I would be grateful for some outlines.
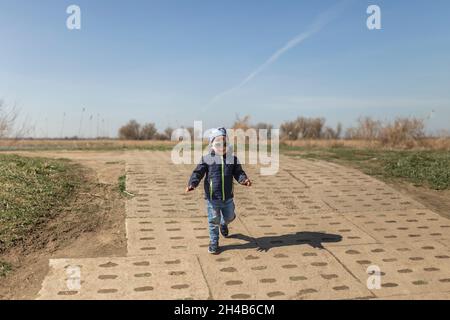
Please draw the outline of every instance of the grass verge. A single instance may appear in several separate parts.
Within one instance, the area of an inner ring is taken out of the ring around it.
[[[35,234],[41,225],[58,214],[58,210],[67,204],[75,190],[81,181],[78,166],[66,160],[56,160],[40,158],[30,158],[13,155],[0,155],[0,254],[28,239],[31,234]]]
[[[381,178],[385,180],[395,179],[399,179],[407,181],[419,186],[425,186],[437,190],[443,190],[450,189],[450,151],[428,150],[412,151],[350,148],[345,147],[323,148],[289,147],[282,150],[286,153],[293,156],[310,159],[315,159],[335,162],[355,167],[367,174]]]
[[[126,177],[127,176],[123,175],[118,178],[119,189],[121,193],[124,193],[126,190]]]
[[[11,265],[5,262],[0,261],[0,278],[5,277],[12,269]]]

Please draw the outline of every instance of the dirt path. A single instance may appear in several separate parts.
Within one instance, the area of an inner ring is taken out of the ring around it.
[[[170,164],[170,152],[127,152],[109,161],[123,160],[126,164],[127,190],[137,195],[126,203],[127,254],[120,257],[109,256],[100,258],[59,258],[50,260],[50,270],[43,282],[39,295],[41,299],[306,299],[409,298],[450,298],[450,221],[427,209],[421,204],[382,183],[355,170],[320,161],[310,161],[281,157],[280,170],[276,176],[260,176],[257,166],[244,166],[254,182],[252,189],[235,187],[238,218],[230,227],[231,237],[220,241],[223,251],[218,257],[207,254],[208,238],[207,223],[201,189],[191,194],[182,193],[193,166],[177,166]],[[379,268],[381,275],[381,288],[367,288],[368,268]]]

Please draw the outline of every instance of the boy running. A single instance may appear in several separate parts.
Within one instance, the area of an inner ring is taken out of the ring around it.
[[[199,184],[203,177],[205,177],[204,184],[205,195],[208,217],[210,241],[208,252],[212,254],[219,254],[219,228],[221,234],[225,237],[229,235],[228,225],[236,218],[233,189],[233,178],[237,180],[241,185],[251,186],[251,182],[242,168],[236,156],[233,155],[232,151],[227,142],[227,133],[225,128],[219,128],[213,130],[209,138],[211,148],[209,153],[201,158],[201,160],[191,175],[186,192],[193,191]]]

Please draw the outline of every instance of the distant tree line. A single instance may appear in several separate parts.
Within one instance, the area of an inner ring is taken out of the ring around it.
[[[119,129],[118,135],[120,139],[129,140],[170,140],[173,130],[171,127],[167,127],[162,133],[158,132],[154,123],[146,123],[142,125],[135,120],[131,120]]]
[[[394,121],[384,121],[376,120],[370,117],[360,117],[357,121],[355,126],[348,128],[344,131],[342,124],[338,123],[335,128],[326,125],[326,118],[313,118],[299,117],[292,121],[285,121],[280,126],[280,139],[285,140],[316,139],[343,139],[380,141],[384,145],[394,146],[405,145],[413,145],[418,141],[427,137],[425,120],[421,118],[411,117],[396,118]],[[250,128],[263,129],[270,129],[274,127],[266,123],[259,123],[253,126],[250,122],[250,117],[247,116],[242,118],[238,117],[235,122],[233,128],[237,128],[246,129]],[[440,137],[445,137],[443,133]]]
[[[425,124],[425,119],[412,117],[398,118],[393,121],[382,121],[376,120],[370,117],[362,117],[358,119],[355,126],[348,128],[345,130],[340,122],[334,127],[327,126],[325,118],[309,118],[301,116],[292,121],[285,121],[280,126],[280,139],[285,140],[316,139],[343,139],[366,140],[376,140],[381,142],[385,145],[397,145],[419,140],[426,137]],[[136,120],[132,120],[119,129],[119,138],[130,140],[170,140],[173,130],[170,126],[162,132],[158,132],[154,123],[139,124]],[[270,135],[270,129],[274,128],[272,124],[261,122],[254,124],[250,123],[250,116],[241,117],[237,116],[231,128],[246,130],[250,128],[259,129],[268,129]],[[193,127],[187,128],[193,137]]]

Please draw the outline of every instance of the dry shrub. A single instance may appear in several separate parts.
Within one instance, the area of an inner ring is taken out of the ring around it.
[[[397,147],[410,148],[423,146],[425,135],[425,123],[423,119],[412,117],[397,118],[392,122],[383,122],[367,117],[358,118],[357,126],[347,129],[346,134],[346,138],[356,140],[379,141],[383,146],[392,147]]]
[[[258,123],[253,127],[258,130],[262,129],[263,130],[267,130],[269,131],[273,129],[273,125],[268,123],[267,123],[262,122]]]
[[[323,118],[312,118],[298,117],[296,120],[284,122],[280,127],[282,140],[283,139],[295,140],[300,139],[336,139],[340,137],[342,129],[342,125],[338,124],[337,128],[335,129],[325,126],[326,120]]]
[[[339,139],[342,133],[342,124],[340,123],[338,123],[336,129],[331,128],[329,127],[325,127],[324,132],[323,130],[322,138],[327,139]]]
[[[442,150],[450,150],[450,137],[447,137],[443,136],[441,137],[436,138],[424,139],[422,142],[423,146],[427,148],[427,149]]]
[[[251,124],[249,115],[244,116],[243,118],[239,117],[239,115],[236,115],[236,119],[232,127],[232,129],[236,130],[240,129],[244,131],[248,130],[249,129],[263,130],[268,130],[268,135],[270,138],[270,132],[273,128],[273,125],[269,123],[261,122],[260,122],[255,125]]]
[[[139,140],[140,136],[140,124],[135,120],[130,120],[126,125],[122,126],[119,130],[119,138],[123,140]]]
[[[267,130],[267,138],[270,139],[271,139],[271,130],[273,129],[273,125],[268,123],[260,122],[255,125],[254,128],[259,131],[260,130]],[[258,138],[259,140],[259,135]]]
[[[324,125],[325,125],[325,118],[309,118],[299,117],[291,123],[288,127],[292,129],[288,134],[288,136],[294,139],[299,139],[303,138],[310,139],[317,139],[321,138]],[[282,132],[286,132],[282,124],[281,129]]]
[[[380,133],[380,139],[383,144],[389,146],[401,146],[409,148],[420,146],[422,140],[425,136],[425,124],[423,119],[415,118],[398,118],[392,123],[387,123],[382,129]]]
[[[249,115],[245,116],[242,118],[241,119],[239,115],[236,115],[236,119],[232,127],[232,129],[241,129],[245,131],[246,130],[250,128],[251,128],[250,121],[250,117]]]
[[[369,140],[375,140],[379,139],[380,133],[382,129],[382,125],[381,121],[375,120],[369,117],[360,117],[357,121],[357,127],[348,128],[345,135],[346,139]]]

